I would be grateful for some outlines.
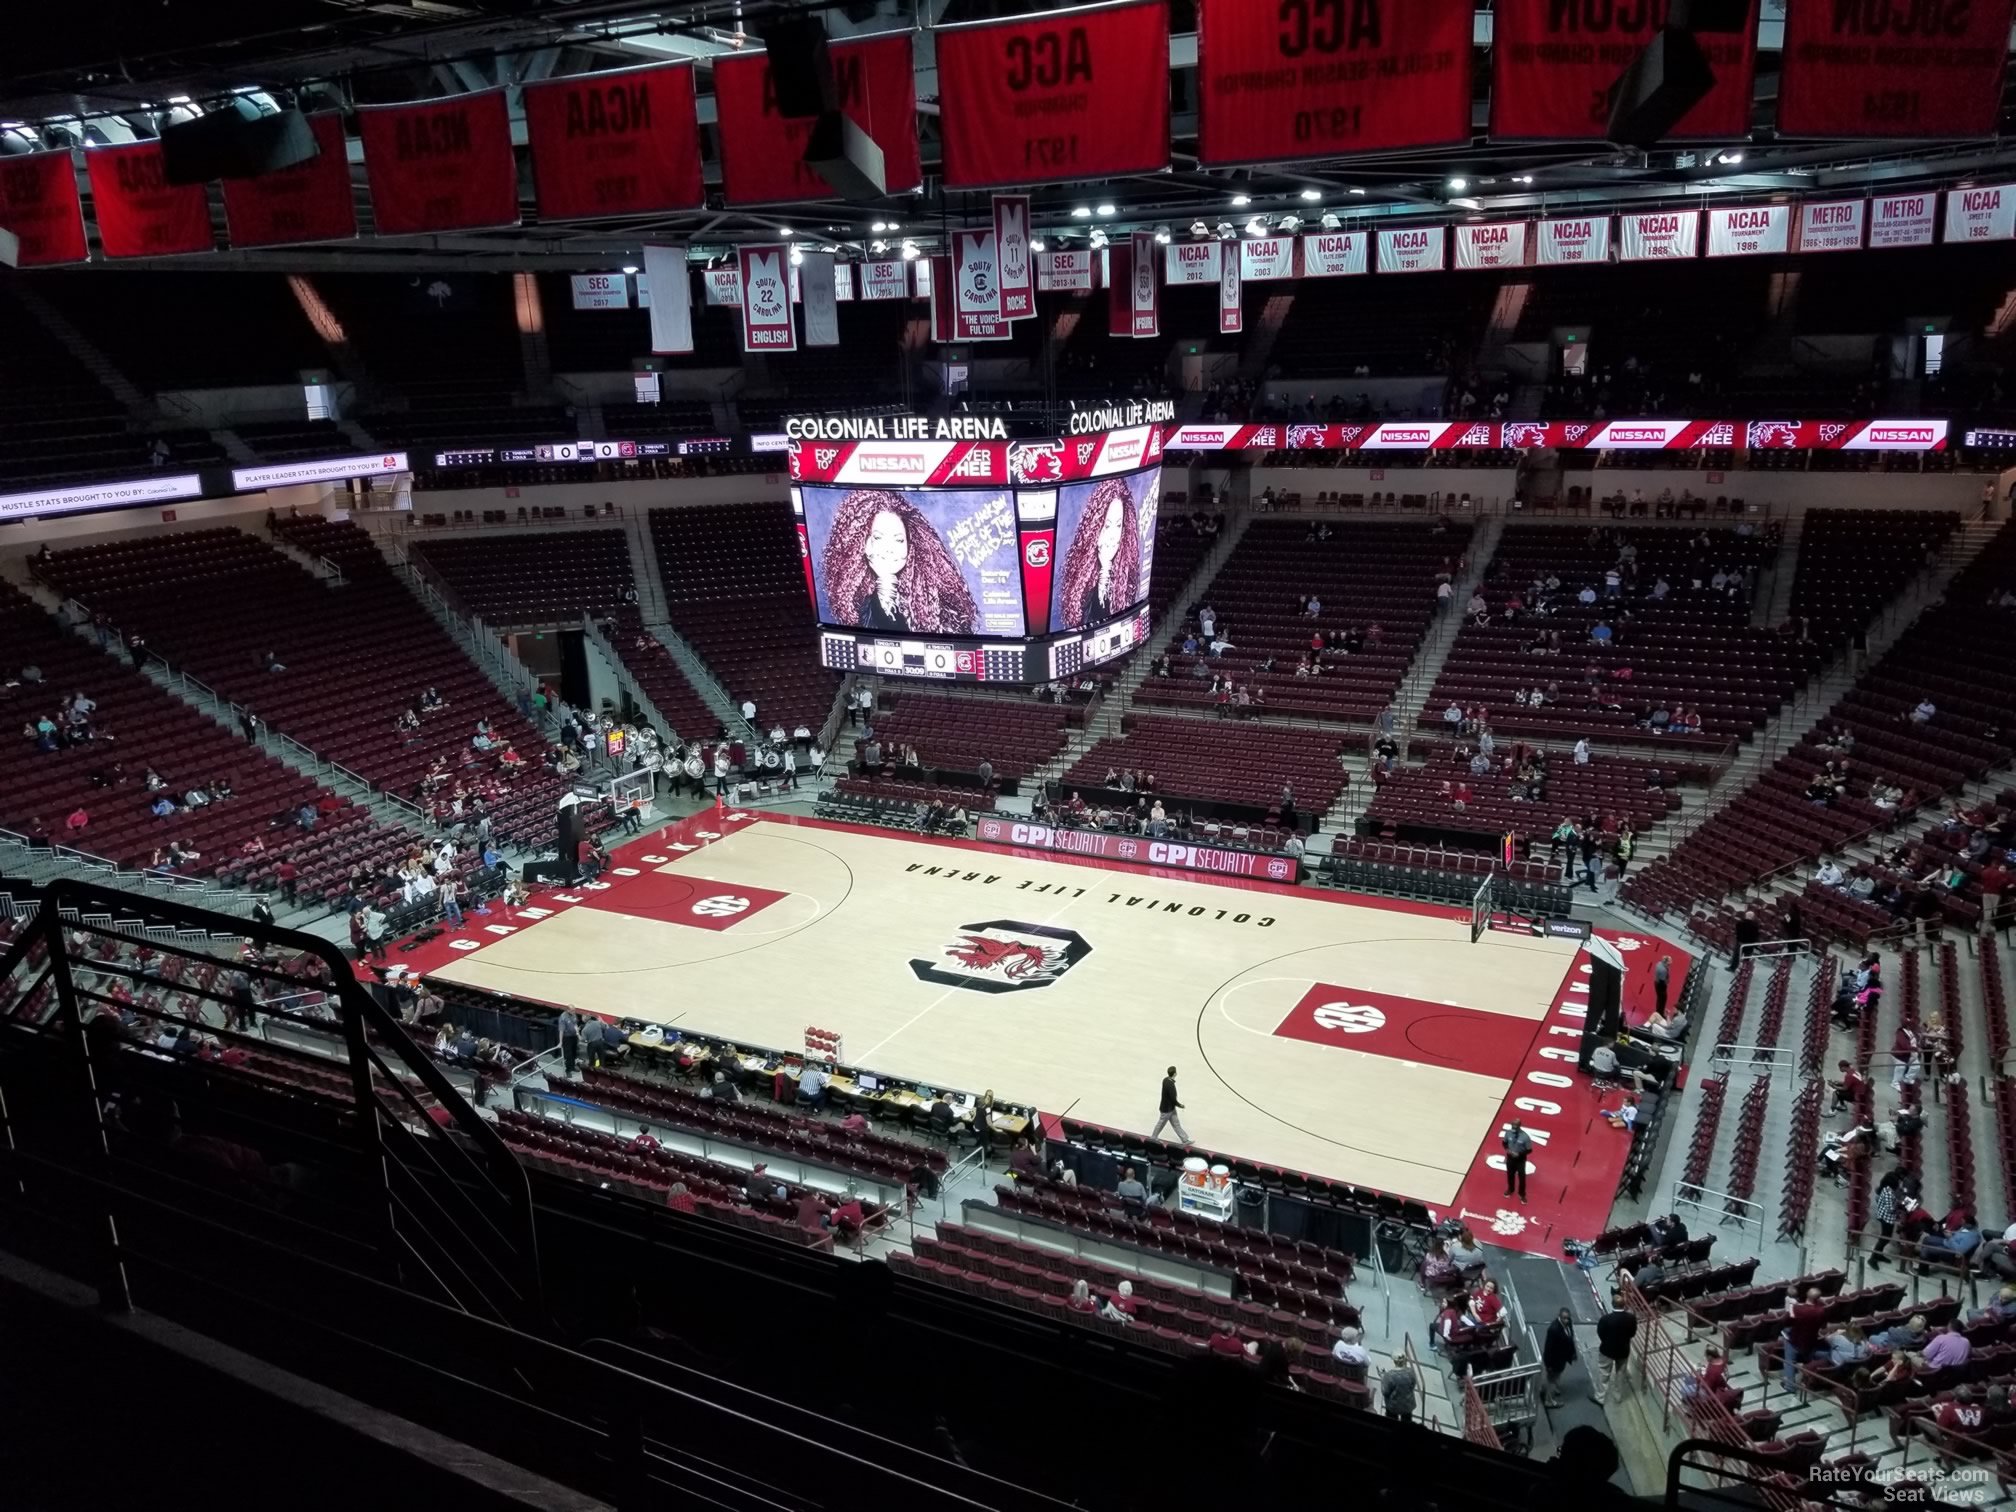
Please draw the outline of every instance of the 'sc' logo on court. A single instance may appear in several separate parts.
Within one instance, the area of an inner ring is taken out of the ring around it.
[[[1314,1016],[1319,1026],[1349,1034],[1362,1034],[1375,1032],[1386,1026],[1387,1018],[1383,1011],[1375,1006],[1344,1003],[1332,1003],[1319,1006],[1315,1011]]]
[[[699,900],[691,906],[691,913],[707,917],[727,917],[742,913],[750,907],[750,900],[745,897],[730,895],[716,895]]]

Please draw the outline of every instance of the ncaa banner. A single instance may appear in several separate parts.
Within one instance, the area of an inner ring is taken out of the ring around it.
[[[840,344],[837,311],[837,297],[834,256],[829,253],[805,253],[801,264],[797,268],[803,308],[805,346],[810,347],[832,347]]]
[[[1868,138],[1903,137],[1985,137],[1995,134],[2012,20],[2012,0],[1945,0],[1941,3],[1825,3],[1803,0],[1785,7],[1778,113],[1779,132],[1796,136]]]
[[[1308,233],[1302,237],[1302,277],[1320,277],[1362,275],[1368,271],[1369,236],[1364,231]]]
[[[859,282],[859,298],[864,301],[876,301],[906,299],[909,294],[909,280],[906,263],[900,258],[864,262],[860,267]]]
[[[1692,259],[1698,255],[1700,211],[1689,210],[1623,215],[1620,219],[1620,261]]]
[[[933,32],[937,56],[945,186],[958,189],[1056,183],[1162,171],[1169,163],[1169,15],[1163,0],[1062,10],[1045,15],[940,26]]]
[[[1536,266],[1552,266],[1604,263],[1609,257],[1611,224],[1608,216],[1551,218],[1539,221],[1536,233]]]
[[[779,243],[738,247],[737,258],[740,285],[744,352],[790,352],[798,349],[792,309],[787,247]]]
[[[341,112],[320,112],[307,118],[318,145],[318,155],[292,167],[247,178],[222,180],[222,192],[230,243],[239,248],[354,238],[357,234],[354,199]]]
[[[1869,249],[1927,246],[1933,244],[1937,202],[1936,192],[1922,191],[1916,193],[1874,198],[1870,203]]]
[[[1029,240],[1030,199],[1027,195],[993,197],[993,217],[996,248],[1000,267],[1001,315],[1010,321],[1034,316],[1035,277]]]
[[[1408,273],[1443,270],[1445,266],[1447,239],[1444,226],[1389,229],[1378,230],[1378,270],[1382,273]]]
[[[1798,251],[1805,252],[1859,250],[1862,244],[1867,207],[1867,201],[1856,199],[1847,201],[1803,202],[1798,206]]]
[[[1943,241],[1947,243],[2001,241],[2016,238],[2016,183],[1998,186],[1954,190],[1947,192]]]
[[[413,105],[363,107],[356,111],[371,194],[375,234],[382,236],[513,225],[519,222],[517,176],[505,90],[493,90]]]
[[[1136,338],[1151,338],[1159,336],[1159,304],[1160,284],[1156,276],[1155,238],[1151,231],[1134,231],[1129,237],[1131,257],[1127,280],[1130,321],[1128,334]]]
[[[1090,292],[1094,287],[1094,259],[1091,250],[1076,251],[1045,251],[1036,255],[1037,288],[1041,292]]]
[[[1708,238],[1707,255],[1711,258],[1785,253],[1789,247],[1792,208],[1788,203],[1775,205],[1711,209],[1708,213]]]
[[[542,221],[697,208],[704,202],[694,72],[690,62],[575,76],[524,86],[522,96],[533,176]]]
[[[1294,278],[1295,274],[1294,239],[1291,235],[1247,238],[1238,243],[1241,282],[1269,281]]]
[[[1605,140],[1611,93],[1666,20],[1665,4],[1566,3],[1562,0],[1497,0],[1493,12],[1490,136],[1504,140]],[[1714,78],[1707,95],[1686,112],[1664,140],[1743,139],[1749,131],[1758,16],[1756,0],[1750,0],[1743,25],[1737,32],[1697,34]],[[1810,8],[1815,0],[1796,0],[1790,9]]]
[[[1222,261],[1237,262],[1237,257],[1226,259],[1221,257],[1221,244],[1214,240],[1201,243],[1172,243],[1164,247],[1164,282],[1169,285],[1189,285],[1216,284],[1220,279]]]
[[[692,286],[685,247],[647,245],[644,249],[645,278],[654,295],[650,303],[650,334],[653,353],[684,355],[694,352],[692,316]]]
[[[1002,314],[996,234],[990,226],[984,230],[957,230],[952,233],[953,271],[957,313],[963,319],[981,318],[989,322],[998,321]]]
[[[1219,319],[1218,329],[1221,334],[1233,334],[1243,331],[1242,272],[1242,259],[1227,248],[1221,259],[1218,311]]]
[[[711,61],[725,203],[732,205],[760,205],[836,197],[833,188],[802,160],[816,121],[780,115],[768,55],[759,53],[717,57]],[[916,130],[916,98],[910,33],[906,31],[830,43],[829,53],[842,112],[882,148],[888,194],[912,193],[923,186]]]
[[[86,149],[85,159],[102,249],[109,258],[208,252],[215,248],[206,192],[203,184],[173,185],[166,181],[158,140]]]
[[[1199,160],[1210,166],[1287,161],[1469,141],[1471,133],[1472,0],[1365,0],[1349,5],[1322,0],[1199,0],[1198,25]]]
[[[1455,267],[1461,270],[1517,268],[1525,266],[1527,258],[1528,222],[1477,224],[1460,224],[1455,227]]]
[[[742,280],[739,266],[733,264],[723,267],[710,267],[701,271],[706,304],[711,307],[740,308],[742,301]]]
[[[18,238],[17,265],[21,267],[47,266],[86,260],[88,253],[83,211],[70,149],[65,149],[0,158],[0,227]]]

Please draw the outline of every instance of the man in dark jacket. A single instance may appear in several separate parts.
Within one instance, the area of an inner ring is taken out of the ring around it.
[[[1178,1100],[1176,1083],[1177,1069],[1174,1065],[1168,1067],[1161,1089],[1158,1118],[1149,1137],[1158,1139],[1165,1124],[1173,1128],[1179,1140],[1186,1145],[1192,1143],[1177,1112],[1185,1106]]]
[[[1599,1347],[1599,1378],[1594,1400],[1600,1406],[1605,1402],[1613,1381],[1623,1381],[1628,1388],[1628,1369],[1631,1345],[1637,1328],[1637,1318],[1624,1308],[1621,1295],[1613,1296],[1611,1310],[1603,1315],[1596,1324]]]
[[[1549,1407],[1560,1406],[1559,1381],[1567,1367],[1578,1359],[1579,1353],[1571,1312],[1564,1306],[1549,1325],[1543,1344],[1542,1361],[1545,1373],[1544,1404]]]
[[[1523,1129],[1519,1120],[1514,1118],[1501,1136],[1501,1143],[1504,1150],[1506,1181],[1506,1197],[1517,1195],[1523,1205],[1527,1200],[1526,1183],[1528,1161],[1534,1145],[1531,1138]]]

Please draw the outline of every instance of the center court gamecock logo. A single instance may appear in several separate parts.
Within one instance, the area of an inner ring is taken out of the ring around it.
[[[919,981],[993,994],[1030,990],[1051,986],[1091,953],[1092,946],[1076,931],[1012,920],[992,920],[961,925],[962,933],[944,947],[937,959],[913,958],[909,964]]]
[[[1060,480],[1063,472],[1062,444],[1054,442],[1018,443],[1010,447],[1009,468],[1011,479],[1018,484]]]

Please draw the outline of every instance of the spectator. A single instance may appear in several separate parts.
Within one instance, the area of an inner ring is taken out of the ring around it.
[[[1414,1417],[1416,1386],[1414,1372],[1403,1363],[1396,1361],[1382,1376],[1380,1385],[1382,1407],[1385,1415],[1402,1423],[1411,1423]]]
[[[1599,1318],[1597,1325],[1599,1364],[1599,1377],[1594,1399],[1599,1406],[1605,1403],[1613,1382],[1622,1380],[1628,1388],[1628,1368],[1632,1343],[1637,1327],[1637,1318],[1624,1307],[1622,1293],[1613,1295],[1611,1309]]]
[[[1789,1293],[1785,1300],[1787,1323],[1780,1333],[1783,1342],[1782,1383],[1788,1393],[1798,1390],[1798,1367],[1802,1361],[1816,1357],[1820,1349],[1822,1331],[1827,1320],[1825,1303],[1818,1288],[1809,1288],[1802,1300]]]
[[[1343,1327],[1331,1352],[1339,1367],[1337,1374],[1343,1379],[1355,1382],[1364,1382],[1369,1374],[1370,1356],[1361,1343],[1362,1332],[1356,1327]]]
[[[1123,1167],[1122,1176],[1115,1189],[1116,1195],[1132,1210],[1146,1207],[1149,1195],[1147,1189],[1138,1179],[1132,1166]]]
[[[1971,1342],[1962,1330],[1961,1320],[1957,1316],[1926,1344],[1923,1352],[1925,1363],[1931,1369],[1942,1369],[1964,1365],[1971,1355]]]
[[[1580,1356],[1571,1312],[1565,1307],[1559,1310],[1554,1320],[1549,1324],[1542,1350],[1542,1362],[1545,1374],[1543,1404],[1549,1407],[1560,1407],[1559,1383],[1566,1370]]]

